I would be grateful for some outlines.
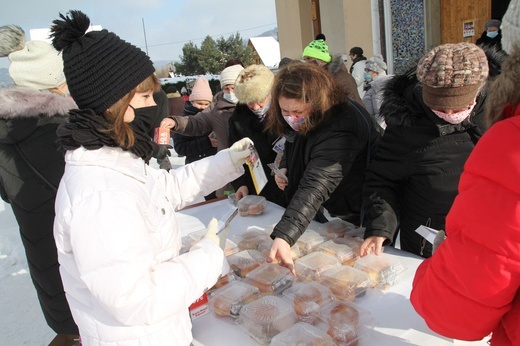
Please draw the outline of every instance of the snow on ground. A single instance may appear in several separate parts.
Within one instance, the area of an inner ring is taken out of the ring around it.
[[[9,205],[0,199],[0,346],[47,346],[56,334],[47,326],[40,308],[34,287],[30,278],[24,250],[19,234],[18,225]],[[184,164],[184,158],[179,158],[173,150],[170,160],[174,169]],[[153,158],[150,166],[159,167]]]

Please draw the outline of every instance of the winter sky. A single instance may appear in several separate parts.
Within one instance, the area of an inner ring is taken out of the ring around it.
[[[243,38],[253,37],[276,27],[275,0],[249,0],[245,1],[231,0],[76,0],[48,0],[44,1],[32,0],[10,0],[2,2],[0,14],[0,25],[17,24],[25,30],[29,40],[29,29],[46,28],[58,17],[60,12],[65,14],[71,9],[84,11],[90,18],[92,25],[99,25],[144,50],[148,47],[148,54],[153,61],[163,60],[178,61],[184,44],[191,41],[199,46],[203,39],[208,35],[216,39],[222,36],[226,38],[238,31]],[[9,66],[8,58],[0,58],[0,68]]]

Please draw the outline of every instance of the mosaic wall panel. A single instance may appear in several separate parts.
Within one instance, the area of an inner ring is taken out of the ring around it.
[[[394,69],[394,73],[400,73],[424,54],[425,39],[424,16],[424,9],[423,0],[391,0],[392,18],[392,37],[393,47]]]

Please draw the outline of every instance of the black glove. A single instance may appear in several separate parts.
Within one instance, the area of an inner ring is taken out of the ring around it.
[[[160,144],[153,143],[154,148],[152,156],[157,159],[163,160],[166,156],[171,156],[170,150],[168,149],[174,148],[170,145],[158,145]]]
[[[164,159],[157,159],[158,165],[159,163],[159,168],[162,169],[169,171],[172,167],[171,163],[169,159],[170,158],[165,157]]]

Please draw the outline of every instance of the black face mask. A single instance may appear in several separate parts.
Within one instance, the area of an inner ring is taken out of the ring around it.
[[[153,106],[139,108],[135,108],[130,105],[128,106],[134,110],[135,116],[134,120],[131,122],[129,124],[134,131],[135,132],[139,131],[145,133],[143,134],[147,134],[152,130],[152,127],[157,116],[158,109],[157,105]]]
[[[135,116],[133,121],[129,123],[130,126],[134,132],[135,136],[135,144],[130,150],[143,159],[148,163],[153,153],[153,145],[149,133],[152,129],[157,113],[157,106],[144,107],[140,108],[135,108],[130,105],[128,106],[134,110]]]

